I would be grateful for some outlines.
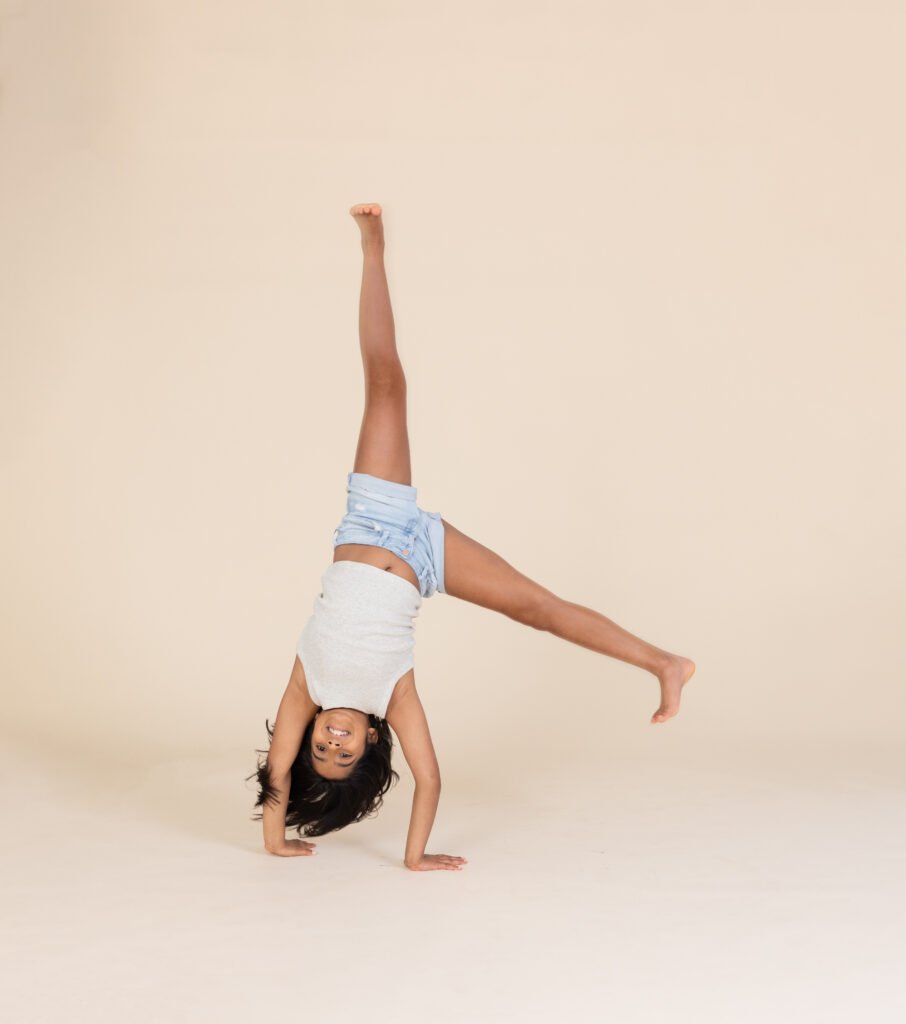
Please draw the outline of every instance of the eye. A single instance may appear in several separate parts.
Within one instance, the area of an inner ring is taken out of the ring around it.
[[[323,744],[316,744],[314,748],[320,752],[324,752],[326,748]],[[354,756],[350,753],[346,752],[341,752],[341,759],[348,759]]]

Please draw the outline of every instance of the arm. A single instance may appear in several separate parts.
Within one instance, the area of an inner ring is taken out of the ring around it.
[[[275,853],[282,847],[285,841],[285,820],[287,808],[290,779],[289,771],[278,774],[268,763],[268,769],[270,781],[276,792],[276,801],[266,801],[263,807],[262,814],[264,847],[268,852]]]
[[[441,782],[420,782],[416,781],[410,823],[406,841],[404,861],[406,867],[417,871],[424,857],[425,847],[434,822],[441,789]]]
[[[410,672],[409,677],[401,682],[387,711],[387,721],[397,735],[405,758],[415,780],[415,790],[404,858],[405,866],[412,870],[459,869],[465,858],[442,855],[425,854],[425,848],[434,822],[441,789],[441,776],[424,710],[414,684],[414,673]]]
[[[315,844],[299,840],[285,840],[285,821],[290,789],[291,767],[298,754],[303,736],[317,709],[309,694],[300,662],[297,656],[291,677],[279,706],[266,764],[269,780],[275,791],[275,801],[265,801],[262,811],[264,846],[268,852],[281,855],[311,854]]]

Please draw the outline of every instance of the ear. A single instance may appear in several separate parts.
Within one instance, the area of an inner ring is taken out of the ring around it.
[[[379,735],[377,730],[373,727],[369,727],[367,735],[367,742],[371,744],[377,743],[379,739]]]

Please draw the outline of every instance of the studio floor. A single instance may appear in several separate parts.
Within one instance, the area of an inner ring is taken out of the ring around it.
[[[114,765],[50,762],[8,745],[4,748],[4,1018],[10,1021],[179,1022],[366,1017],[372,1023],[546,1021],[575,1017],[622,1022],[902,1021],[906,1005],[902,981],[906,804],[898,751],[848,744],[803,755],[799,743],[766,746],[715,743],[681,759],[610,754],[584,772],[545,777],[526,763],[511,765],[480,793],[467,779],[447,778],[429,850],[467,856],[462,872],[413,873],[400,862],[412,782],[404,773],[376,818],[319,840],[315,858],[276,858],[261,848],[246,751],[218,760],[170,759],[119,772]]]

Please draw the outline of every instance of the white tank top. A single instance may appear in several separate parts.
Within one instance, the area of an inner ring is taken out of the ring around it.
[[[414,635],[415,621],[423,601],[420,591],[405,578],[371,564],[340,559],[330,564],[321,577],[321,593],[315,598],[313,613],[302,630],[296,650],[301,661],[312,700],[323,709],[349,707],[384,718],[396,683],[414,664]]]

